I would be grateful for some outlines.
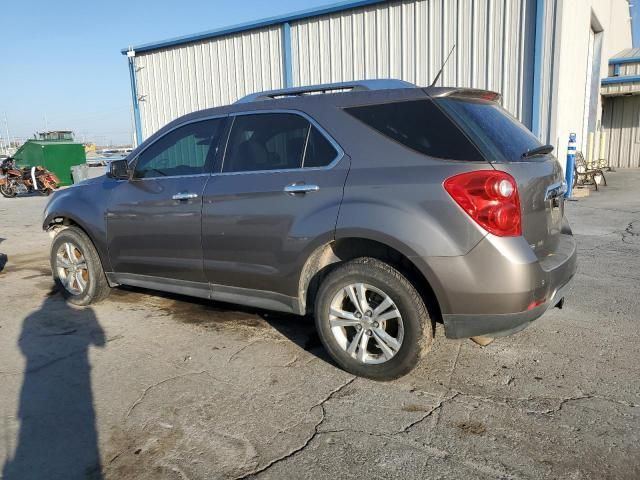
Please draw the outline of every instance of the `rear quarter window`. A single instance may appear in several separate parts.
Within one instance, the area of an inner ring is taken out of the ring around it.
[[[455,160],[472,161],[484,161],[483,156],[455,124],[430,100],[418,100],[345,108],[346,112],[387,137],[417,152],[433,157]]]
[[[523,158],[522,154],[532,149],[542,145],[538,138],[520,122],[497,103],[480,99],[464,99],[453,97],[437,99],[436,103],[446,111],[459,124],[478,147],[489,161],[494,162],[545,161],[546,157],[542,156]]]

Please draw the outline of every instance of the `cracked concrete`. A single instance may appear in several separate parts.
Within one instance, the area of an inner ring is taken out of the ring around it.
[[[0,273],[0,291],[5,305],[0,314],[0,463],[5,479],[224,479],[475,478],[640,478],[640,170],[608,174],[610,186],[579,201],[567,203],[567,213],[580,247],[579,269],[563,310],[553,310],[524,331],[481,348],[470,341],[446,340],[439,325],[433,349],[412,374],[394,382],[378,383],[353,377],[330,364],[308,319],[136,289],[117,289],[106,302],[88,309],[69,308],[52,289],[47,256],[49,239],[37,226],[46,199],[34,196],[0,200],[0,256],[7,261]]]

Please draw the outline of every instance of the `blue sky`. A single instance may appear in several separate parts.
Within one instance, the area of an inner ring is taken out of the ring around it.
[[[73,129],[79,140],[85,138],[104,143],[125,143],[131,139],[130,92],[128,71],[125,57],[120,54],[120,49],[129,45],[150,42],[333,3],[337,0],[182,0],[170,3],[147,0],[113,0],[99,1],[59,0],[53,3],[44,0],[30,1],[12,0],[3,3],[1,13],[3,20],[0,33],[0,130],[5,134],[4,115],[6,111],[11,136],[26,138],[43,129]],[[635,16],[634,34],[636,46],[640,47],[640,14]],[[635,0],[634,8],[640,13],[640,1]]]
[[[263,18],[335,2],[335,0],[209,0],[182,0],[170,3],[147,0],[129,0],[83,1],[59,0],[55,2],[43,1],[10,0],[2,3],[0,34],[0,129],[5,136],[4,115],[6,111],[11,137],[31,137],[34,132],[48,129],[73,129],[80,141],[83,136],[105,143],[130,142],[131,135],[129,74],[126,59],[120,52],[121,48],[134,44],[145,43]]]

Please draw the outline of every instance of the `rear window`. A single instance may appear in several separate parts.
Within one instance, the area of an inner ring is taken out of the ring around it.
[[[478,150],[452,121],[430,100],[418,100],[347,108],[345,111],[372,128],[391,139],[415,151],[429,156],[447,159],[473,161],[485,161]]]
[[[546,156],[531,157],[523,159],[521,155],[531,149],[541,146],[541,142],[521,123],[498,104],[483,100],[457,99],[453,97],[439,99],[435,102],[454,118],[478,147],[489,161],[506,162],[531,161],[544,161]]]

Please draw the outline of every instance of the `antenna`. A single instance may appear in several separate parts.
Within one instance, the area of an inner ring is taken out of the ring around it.
[[[443,63],[441,68],[438,72],[436,76],[430,86],[430,87],[434,87],[439,79],[451,55],[456,47],[456,45],[454,44],[448,55]]]

